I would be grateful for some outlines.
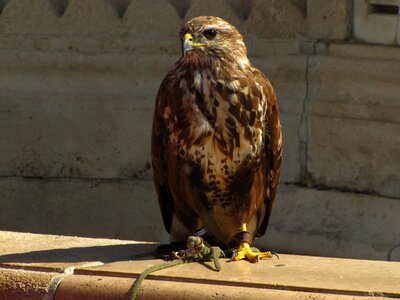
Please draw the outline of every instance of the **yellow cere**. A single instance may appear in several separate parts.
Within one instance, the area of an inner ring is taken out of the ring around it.
[[[193,41],[193,38],[191,34],[190,33],[186,33],[184,36],[184,39],[189,41]]]

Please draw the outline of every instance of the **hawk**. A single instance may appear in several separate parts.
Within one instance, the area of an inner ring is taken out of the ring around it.
[[[174,242],[183,240],[203,228],[220,243],[228,247],[237,247],[233,260],[246,259],[252,262],[264,257],[272,257],[270,252],[259,253],[252,250],[250,246],[254,239],[265,234],[273,206],[279,180],[282,151],[282,137],[278,106],[272,85],[262,72],[252,66],[247,57],[247,51],[242,36],[236,28],[221,18],[208,16],[201,16],[188,21],[179,33],[182,43],[182,55],[168,72],[161,84],[156,98],[152,132],[152,164],[155,186],[165,227]]]

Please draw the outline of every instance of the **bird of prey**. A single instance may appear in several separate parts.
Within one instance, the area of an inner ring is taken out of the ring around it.
[[[208,16],[201,16],[188,21],[179,33],[182,43],[182,55],[168,72],[161,84],[156,98],[152,132],[152,165],[155,184],[164,224],[173,241],[183,240],[203,228],[220,243],[228,247],[236,247],[233,260],[247,259],[253,263],[264,257],[272,257],[270,252],[254,252],[250,246],[254,239],[264,234],[268,224],[273,206],[279,180],[282,151],[282,138],[279,112],[275,94],[270,81],[257,69],[253,67],[249,61],[243,38],[236,28],[221,18]]]

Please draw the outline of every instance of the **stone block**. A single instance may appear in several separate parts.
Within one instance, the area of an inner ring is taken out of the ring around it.
[[[398,224],[398,216],[400,212],[400,200],[337,191],[319,190],[298,187],[290,185],[281,185],[278,194],[271,220],[265,236],[255,243],[262,249],[268,249],[283,253],[292,253],[309,255],[386,260],[388,252],[399,241],[392,238],[400,235],[400,228]]]
[[[62,29],[64,34],[71,34],[84,35],[88,34],[99,35],[99,34],[106,35],[114,34],[119,32],[120,19],[118,13],[109,1],[101,0],[71,0],[68,5],[62,17]]]
[[[316,0],[309,0],[307,3],[307,33],[308,37],[315,39],[343,40],[349,37],[352,23],[352,5],[351,1],[343,0],[324,1]]]
[[[56,110],[48,109],[38,110],[16,109],[0,109],[2,130],[0,134],[3,143],[0,161],[0,174],[10,176],[86,178],[128,178],[132,177],[147,178],[151,177],[150,164],[150,142],[152,111],[93,110],[89,109],[71,110]]]
[[[373,119],[379,121],[392,120],[390,111],[399,107],[398,95],[400,94],[400,61],[395,60],[348,57],[324,56],[315,56],[310,59],[310,88],[311,108],[315,104],[322,103],[328,105],[333,103],[338,111],[342,106],[351,105],[356,105],[362,108],[349,111],[348,117],[357,115],[366,120]],[[371,47],[369,51],[374,51],[376,47]]]
[[[46,180],[15,178],[1,178],[0,183],[0,226],[2,230],[24,231],[40,233],[50,233],[96,237],[118,237],[124,239],[132,239],[146,241],[167,241],[168,238],[162,222],[161,216],[154,190],[152,181],[143,180],[123,181],[83,180]]]
[[[309,42],[295,40],[283,39],[259,39],[254,37],[250,37],[244,36],[245,43],[247,47],[249,57],[250,56],[259,57],[272,56],[295,55],[299,55],[303,54],[302,49],[304,44],[308,44]]]
[[[252,58],[251,61],[253,65],[261,70],[270,80],[275,90],[280,105],[280,109],[285,112],[298,113],[302,113],[307,89],[307,57],[302,55],[294,56],[296,55],[272,55],[259,58]]]
[[[53,299],[55,296],[56,289],[63,277],[59,272],[47,270],[42,270],[38,271],[28,270],[19,267],[11,268],[0,268],[0,299],[14,300],[23,299],[27,300],[42,299]]]
[[[152,55],[139,57],[132,55],[117,58],[107,55],[95,56],[76,54],[38,55],[20,52],[17,57],[4,55],[0,61],[3,70],[0,74],[1,81],[0,104],[1,121],[3,128],[0,132],[2,139],[8,142],[2,146],[0,174],[5,175],[51,177],[91,177],[98,178],[131,177],[149,178],[151,174],[149,167],[150,155],[150,137],[154,102],[160,83],[172,61],[170,56],[162,57]]]
[[[293,183],[300,182],[300,175],[301,171],[300,162],[300,157],[301,153],[300,144],[299,129],[301,121],[301,114],[285,113],[281,113],[281,121],[283,136],[283,151],[282,166],[280,183]]]
[[[150,38],[164,38],[167,36],[172,36],[178,38],[178,34],[183,24],[175,8],[171,5],[169,1],[159,0],[152,1],[150,6],[148,1],[144,0],[135,0],[130,3],[124,15],[124,33],[137,37]]]
[[[397,39],[397,29],[400,17],[398,11],[399,11],[400,1],[398,0],[354,0],[354,35],[356,39],[367,42],[390,45],[394,45],[399,44],[400,39]]]
[[[244,25],[246,35],[262,38],[278,38],[282,39],[289,38],[293,38],[299,35],[304,35],[306,22],[306,9],[304,0],[279,1],[269,0],[266,1],[262,0],[256,0],[251,2],[253,2],[253,6],[246,22]]]
[[[234,9],[232,5],[229,1],[219,0],[192,0],[191,5],[187,12],[186,12],[184,20],[187,21],[195,17],[200,16],[216,16],[220,17],[224,19],[233,25],[243,34],[243,19],[241,19]]]
[[[364,192],[372,192],[387,196],[398,198],[400,194],[399,183],[400,178],[396,167],[400,162],[396,153],[400,143],[398,136],[400,106],[398,101],[400,74],[400,62],[398,58],[399,51],[378,46],[344,46],[336,45],[329,47],[330,56],[317,56],[310,58],[309,83],[310,106],[309,133],[307,160],[308,171],[317,185],[327,186]]]
[[[346,118],[334,118],[315,116],[311,116],[309,120],[309,136],[307,156],[308,171],[317,185],[375,193],[386,196],[400,198],[400,176],[399,172],[400,158],[399,154],[400,140],[400,123],[376,122]]]
[[[30,1],[20,0],[11,0],[6,3],[0,15],[0,33],[5,34],[55,34],[59,32],[61,23],[54,6],[47,0],[34,0]]]

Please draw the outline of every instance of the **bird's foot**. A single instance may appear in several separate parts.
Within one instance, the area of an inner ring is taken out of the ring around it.
[[[250,262],[255,263],[259,261],[261,259],[267,258],[271,258],[273,257],[273,253],[269,252],[270,251],[264,252],[260,252],[257,248],[251,247],[250,247],[249,243],[245,242],[241,242],[238,247],[234,252],[232,257],[232,261],[236,261],[246,259]]]

